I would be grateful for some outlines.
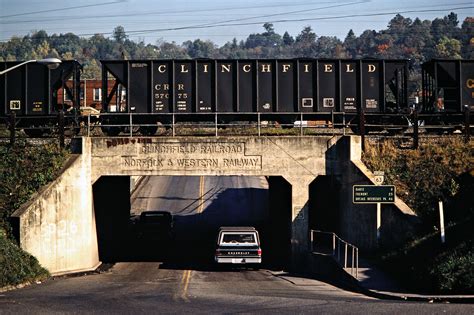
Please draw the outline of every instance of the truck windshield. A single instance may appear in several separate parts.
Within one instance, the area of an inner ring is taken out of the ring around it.
[[[228,233],[224,234],[222,239],[222,243],[256,243],[254,234],[245,233],[237,233],[227,234]]]

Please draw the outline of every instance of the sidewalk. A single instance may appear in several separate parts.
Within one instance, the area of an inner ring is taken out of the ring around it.
[[[396,280],[390,277],[385,273],[376,267],[368,261],[363,259],[359,259],[358,279],[356,281],[363,291],[367,294],[377,298],[388,299],[408,300],[413,301],[440,302],[463,303],[474,303],[474,295],[427,295],[410,293],[398,284]],[[346,272],[350,275],[350,268],[346,268]]]

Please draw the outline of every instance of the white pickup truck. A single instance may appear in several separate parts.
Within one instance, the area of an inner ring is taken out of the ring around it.
[[[262,261],[262,253],[258,231],[252,227],[221,227],[218,232],[215,256],[215,261],[220,264],[260,264]]]

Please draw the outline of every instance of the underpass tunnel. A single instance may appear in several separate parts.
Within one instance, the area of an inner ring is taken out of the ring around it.
[[[291,251],[291,186],[283,177],[219,176],[145,176],[140,185],[141,189],[130,196],[130,176],[103,176],[93,185],[94,203],[100,261],[105,262],[132,261],[164,261],[164,268],[214,268],[213,263],[217,232],[220,226],[253,226],[259,231],[263,255],[262,268],[286,269],[290,261]],[[171,212],[174,218],[173,237],[167,242],[137,237],[136,223],[141,212],[147,210],[158,210]]]

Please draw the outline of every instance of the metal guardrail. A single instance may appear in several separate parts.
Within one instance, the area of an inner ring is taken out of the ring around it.
[[[350,268],[350,274],[358,280],[359,258],[359,251],[357,247],[345,241],[335,234],[336,233],[316,230],[310,230],[310,249],[312,253],[315,253],[327,255],[331,255],[342,268],[346,269]],[[349,260],[349,255],[350,253],[351,259]]]
[[[14,113],[3,119],[9,130],[11,143],[15,142],[15,132],[22,129],[27,130],[32,134],[39,133],[43,136],[59,136],[61,145],[64,144],[64,131],[68,130],[71,135],[79,134],[85,136],[104,135],[103,132],[96,133],[97,128],[115,128],[116,134],[120,133],[131,137],[142,134],[146,136],[153,135],[146,131],[158,128],[159,134],[171,136],[184,135],[214,135],[215,137],[233,135],[280,135],[280,132],[272,132],[268,127],[288,128],[284,135],[306,136],[323,135],[336,135],[357,134],[362,136],[362,142],[364,146],[365,136],[369,136],[369,132],[374,132],[383,136],[391,136],[401,132],[402,136],[413,139],[413,147],[418,148],[420,134],[435,131],[440,134],[445,130],[450,131],[458,130],[460,134],[464,135],[465,141],[469,143],[472,128],[469,109],[462,113],[444,113],[420,114],[416,112],[403,114],[397,113],[367,113],[323,112],[237,112],[163,113],[136,113],[118,112],[97,114],[89,111],[86,115],[80,115],[76,112],[58,112],[58,115],[26,117],[22,116],[16,117]],[[447,124],[433,124],[433,119],[452,121]],[[390,124],[381,122],[391,120]],[[39,121],[47,123],[39,125]],[[432,119],[431,123],[426,119]]]
[[[127,119],[127,123],[109,123],[102,125],[106,127],[114,127],[127,128],[129,136],[132,136],[134,127],[157,127],[157,124],[143,123],[137,123],[136,121],[145,116],[150,117],[157,117],[163,120],[169,121],[169,123],[162,123],[158,126],[172,130],[172,136],[175,136],[177,128],[182,127],[184,122],[189,127],[212,127],[214,130],[214,136],[219,136],[218,132],[219,128],[235,127],[240,128],[251,126],[257,128],[257,135],[261,136],[263,128],[269,127],[268,121],[277,121],[282,117],[291,117],[297,120],[293,123],[278,123],[278,127],[286,127],[300,130],[298,135],[305,136],[305,130],[314,129],[326,129],[333,130],[334,134],[342,133],[345,136],[345,129],[356,125],[351,122],[346,120],[346,112],[309,113],[263,112],[216,112],[212,113],[162,113],[158,114],[142,113],[101,113],[100,116],[105,119],[109,116],[114,118],[121,117],[123,122]],[[87,137],[90,135],[91,119],[91,115],[86,116]],[[316,117],[325,124],[313,125],[305,125],[306,121],[317,120]],[[203,122],[195,121],[187,122],[185,117],[203,118]],[[233,122],[221,122],[230,116],[234,116]],[[248,121],[251,123],[246,125],[235,123],[235,121]],[[336,133],[335,129],[341,129],[342,131]]]

